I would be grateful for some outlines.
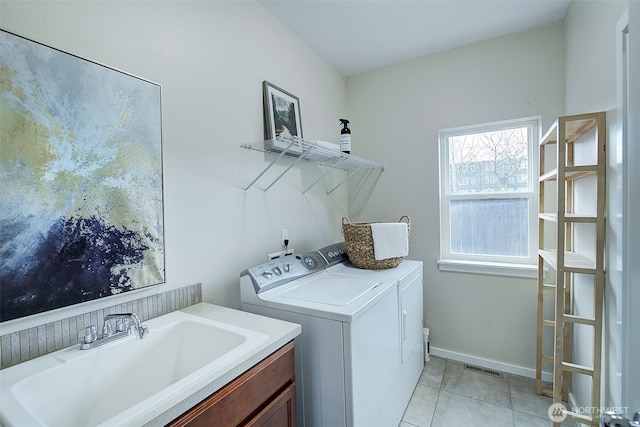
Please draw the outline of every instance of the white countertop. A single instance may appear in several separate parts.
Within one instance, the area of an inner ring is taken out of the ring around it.
[[[269,338],[252,351],[240,357],[228,366],[228,370],[206,386],[179,403],[169,408],[163,413],[149,422],[144,426],[164,426],[221,388],[296,337],[301,334],[301,326],[296,324],[207,303],[200,303],[181,310],[180,311],[212,320],[222,322],[266,334]]]

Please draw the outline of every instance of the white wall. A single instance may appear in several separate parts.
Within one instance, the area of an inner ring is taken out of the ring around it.
[[[606,111],[608,128],[607,149],[607,204],[605,312],[603,372],[603,388],[602,403],[608,405],[621,405],[620,383],[621,341],[619,321],[621,298],[622,270],[622,226],[621,222],[622,202],[622,162],[618,123],[619,118],[616,75],[616,24],[628,6],[628,1],[573,1],[565,18],[566,48],[566,114],[575,114],[596,111]],[[592,359],[593,334],[589,328],[581,327],[576,330],[573,337],[574,360],[589,365]],[[574,375],[572,379],[572,394],[577,406],[591,406],[590,394],[590,378],[582,375]],[[590,286],[576,286],[575,293],[576,305],[574,309],[577,313],[593,313],[593,297]]]
[[[349,78],[347,82],[348,108],[353,138],[352,149],[354,153],[383,163],[387,167],[368,202],[349,205],[349,213],[355,220],[394,220],[405,214],[412,216],[410,258],[424,261],[425,278],[424,307],[426,325],[430,328],[432,348],[453,357],[461,355],[515,366],[514,370],[532,376],[535,370],[536,302],[536,281],[532,279],[440,272],[436,263],[439,256],[439,216],[438,129],[530,116],[541,115],[545,130],[564,110],[564,31],[560,23],[425,57],[420,59]]]
[[[263,139],[262,80],[268,80],[299,97],[304,134],[306,138],[337,141],[339,120],[346,112],[346,79],[277,20],[258,2],[113,1],[70,2],[66,1],[4,1],[0,2],[0,27],[58,48],[160,83],[163,88],[163,132],[165,201],[166,285],[86,304],[72,308],[1,324],[0,335],[156,292],[202,282],[204,301],[239,308],[239,275],[242,270],[263,261],[267,253],[280,249],[280,229],[288,229],[292,247],[300,251],[341,240],[340,219],[347,211],[346,188],[326,197],[321,184],[302,196],[300,191],[319,169],[305,165],[291,172],[265,195],[260,189],[243,190],[266,164],[263,154],[242,149],[241,144]]]

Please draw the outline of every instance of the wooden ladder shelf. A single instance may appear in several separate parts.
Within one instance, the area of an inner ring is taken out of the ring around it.
[[[585,375],[591,378],[591,407],[600,407],[601,358],[602,350],[602,321],[605,273],[604,269],[605,225],[606,112],[559,117],[541,140],[539,146],[539,239],[537,313],[536,393],[553,398],[554,404],[568,401],[573,375]],[[584,366],[573,361],[571,344],[576,340],[575,328],[581,325],[593,328],[592,366]],[[592,291],[593,317],[579,315],[574,312],[576,275],[590,275],[593,279]],[[599,425],[598,414],[584,415],[568,408],[562,412],[567,418],[594,427]],[[584,248],[584,238],[578,239],[576,231],[586,224],[592,224],[586,232],[593,233],[594,246]],[[552,366],[553,374],[552,389],[545,388],[542,377],[544,366]],[[553,319],[545,319],[545,301],[550,301],[552,294],[555,298]],[[579,197],[585,186],[578,189],[579,185],[586,185],[595,203],[586,203]],[[547,339],[548,331],[553,331],[553,354],[545,354],[543,347],[551,341]],[[596,177],[582,183],[578,182],[587,177]],[[559,427],[561,423],[554,420],[554,426]],[[586,159],[592,163],[582,164]]]

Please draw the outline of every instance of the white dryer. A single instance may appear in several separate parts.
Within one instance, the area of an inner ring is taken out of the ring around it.
[[[343,242],[312,253],[280,258],[245,270],[241,275],[242,310],[297,323],[302,325],[302,333],[296,340],[296,370],[298,426],[313,427],[397,427],[423,369],[422,321],[423,317],[423,305],[422,262],[405,260],[396,268],[381,270],[365,270],[354,267],[347,260]]]

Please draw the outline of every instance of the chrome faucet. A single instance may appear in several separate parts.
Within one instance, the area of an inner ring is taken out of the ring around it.
[[[117,324],[116,331],[121,332],[128,328],[128,321],[131,320],[133,324],[133,327],[137,334],[139,339],[144,338],[148,332],[148,327],[142,324],[137,316],[133,313],[123,313],[119,314],[109,314],[104,317],[105,326],[110,319],[117,319]]]
[[[127,336],[131,334],[131,329],[134,329],[139,339],[144,338],[148,333],[148,327],[142,324],[137,316],[133,313],[120,313],[116,314],[109,314],[104,317],[104,322],[102,330],[102,335],[97,335],[97,327],[94,325],[87,327],[84,332],[79,334],[79,339],[82,335],[80,350],[86,350],[91,349]],[[116,320],[116,330],[114,332],[110,322],[111,318]],[[134,323],[130,327],[129,322]]]

